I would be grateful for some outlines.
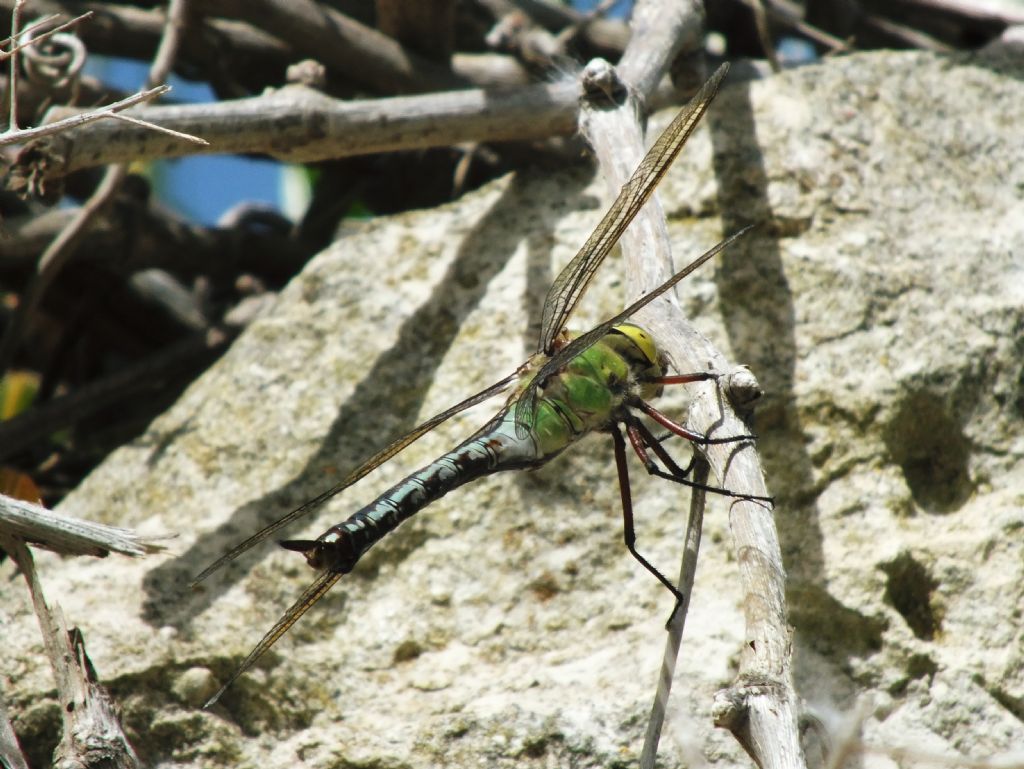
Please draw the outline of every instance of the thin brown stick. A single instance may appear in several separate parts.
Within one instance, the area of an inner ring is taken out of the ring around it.
[[[326,4],[308,0],[193,0],[194,10],[207,15],[241,19],[276,36],[307,56],[315,58],[329,68],[343,74],[354,82],[371,88],[380,93],[426,92],[467,87],[470,83],[446,67],[410,51],[388,36],[349,17]]]
[[[22,43],[18,43],[8,51],[0,51],[0,61],[4,60],[25,48],[39,43],[93,16],[93,11],[88,11],[70,20],[31,38]],[[61,14],[52,14],[42,19],[38,20],[19,32],[17,37],[22,37],[32,32],[36,29],[58,18]],[[0,44],[1,46],[14,39],[13,35]]]
[[[684,539],[684,548],[677,585],[678,590],[686,599],[675,612],[669,625],[660,673],[640,759],[640,769],[653,769],[656,757],[671,688],[694,583],[696,567],[701,539],[706,498],[706,492],[700,487],[708,484],[710,467],[706,460],[698,456],[692,468],[692,479],[698,486],[693,488],[688,519]]]
[[[162,37],[147,75],[146,86],[151,88],[165,81],[171,72],[175,60],[182,41],[187,21],[187,7],[186,0],[170,0],[167,12],[167,17]]]
[[[0,136],[0,146],[20,144],[67,131],[110,117],[114,114],[140,103],[160,97],[171,90],[166,84],[132,95],[112,104],[86,112],[69,116],[56,122],[31,128],[6,132]],[[195,137],[189,136],[189,139],[203,143]]]
[[[47,248],[40,258],[35,275],[27,288],[0,341],[0,372],[6,372],[9,368],[30,320],[35,314],[44,294],[66,262],[71,258],[75,249],[87,232],[95,217],[111,202],[127,172],[127,165],[110,168],[95,191],[79,210],[76,215]]]
[[[19,746],[18,741],[8,714],[2,691],[0,691],[0,765],[14,769],[29,769],[27,762]]]
[[[907,25],[899,23],[875,14],[867,14],[863,17],[865,23],[914,47],[941,53],[952,53],[955,48],[923,32]]]
[[[46,291],[73,253],[101,212],[111,204],[128,172],[126,163],[109,167],[97,188],[80,209],[77,215],[49,246],[40,258],[35,275],[26,290],[0,342],[0,372],[6,372],[10,367],[22,338]],[[185,0],[171,0],[168,10],[168,18],[164,36],[147,79],[152,84],[166,78],[174,59],[185,23],[186,5]]]
[[[834,52],[841,52],[850,49],[849,42],[841,39],[804,21],[799,15],[803,10],[791,0],[769,0],[763,7],[771,17],[783,25],[828,48]],[[752,7],[757,0],[739,0],[745,5]]]
[[[29,33],[40,27],[45,25],[60,17],[60,13],[53,13],[49,15],[36,20],[30,24],[23,30],[19,34],[19,36]],[[15,39],[12,35],[0,41],[0,46],[4,46],[12,43]],[[0,61],[5,60],[13,50],[7,51],[0,53]]]
[[[18,537],[0,533],[0,545],[12,558],[26,579],[43,638],[44,647],[53,669],[64,721],[63,736],[55,752],[54,766],[94,767],[101,766],[117,769],[133,769],[139,765],[138,759],[123,732],[113,704],[106,692],[91,678],[91,667],[80,634],[70,634],[58,606],[51,610],[47,603],[29,550]]]
[[[119,121],[127,123],[144,128],[149,131],[166,135],[183,141],[188,142],[205,147],[209,147],[209,142],[202,138],[174,130],[134,117],[118,113],[112,113],[107,116],[110,120]]]
[[[747,4],[753,14],[756,30],[766,58],[774,72],[781,72],[781,65],[772,38],[766,10],[763,0],[748,0]]]
[[[9,100],[8,131],[17,131],[18,127],[17,104],[18,76],[18,55],[20,48],[15,46],[11,54],[10,59],[8,89]],[[22,9],[26,0],[16,0],[11,17],[11,40],[16,42],[20,34],[19,29]]]

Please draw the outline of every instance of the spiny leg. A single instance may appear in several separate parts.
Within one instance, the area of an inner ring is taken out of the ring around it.
[[[720,374],[713,372],[696,372],[696,373],[673,375],[652,378],[643,380],[647,383],[665,385],[686,384],[720,378]]]
[[[717,438],[711,438],[705,435],[691,431],[644,401],[638,399],[632,404],[638,408],[656,422],[677,435],[699,445],[714,445],[747,440],[756,440],[756,435],[747,434]]]
[[[627,433],[631,446],[645,468],[651,474],[651,469],[660,469],[647,452],[648,447],[655,451],[670,473],[677,477],[689,476],[696,460],[696,452],[692,457],[690,462],[685,469],[679,467],[661,444],[665,440],[675,436],[671,432],[661,437],[656,436],[641,422],[631,415],[625,422]]]
[[[613,440],[615,458],[617,467],[623,518],[623,532],[625,545],[630,553],[639,563],[659,580],[672,594],[677,599],[672,617],[685,600],[677,588],[637,551],[635,546],[636,540],[633,517],[630,486],[626,458],[625,443],[617,424],[613,424],[610,430]]]
[[[684,470],[674,461],[657,437],[635,416],[629,415],[626,420],[627,432],[632,446],[649,474],[687,486],[720,495],[746,500],[766,502],[773,505],[775,500],[771,497],[738,493],[722,488],[694,482],[686,478],[693,466],[693,460]],[[667,472],[659,467],[646,452],[647,447],[651,449],[667,468]],[[742,439],[748,436],[743,436],[739,438],[723,439],[719,442]]]

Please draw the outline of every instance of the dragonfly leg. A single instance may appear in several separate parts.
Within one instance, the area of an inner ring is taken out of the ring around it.
[[[685,384],[714,379],[719,379],[722,375],[712,372],[696,372],[696,373],[673,375],[658,377],[645,380],[647,383],[663,385]]]
[[[661,438],[656,437],[637,419],[626,421],[627,436],[634,451],[649,474],[656,474],[651,470],[659,470],[658,466],[646,451],[649,446],[656,453],[672,475],[681,478],[689,475],[696,460],[696,456],[692,457],[690,462],[685,469],[680,467],[662,446],[662,441],[674,436],[670,433]]]
[[[618,475],[623,516],[623,532],[625,545],[632,556],[670,591],[676,600],[672,617],[684,601],[684,597],[677,588],[636,550],[636,537],[634,525],[630,487],[624,440],[617,424],[613,424],[610,431],[613,439],[614,451]]]
[[[752,434],[744,434],[719,438],[711,438],[705,435],[689,430],[652,406],[644,401],[638,399],[634,405],[656,422],[677,435],[699,445],[711,445],[738,442],[746,440],[755,440],[756,436]]]
[[[736,493],[724,488],[697,483],[686,478],[693,466],[693,459],[685,469],[676,463],[662,444],[640,420],[633,416],[629,416],[626,422],[627,430],[632,446],[649,474],[671,481],[708,492],[730,497],[774,504],[774,497]],[[646,452],[648,447],[665,466],[666,470],[662,470]]]

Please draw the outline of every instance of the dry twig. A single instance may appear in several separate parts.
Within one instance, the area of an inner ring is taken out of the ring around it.
[[[691,504],[684,539],[684,547],[677,587],[686,600],[673,614],[669,627],[660,673],[640,759],[640,769],[653,769],[655,761],[666,711],[695,577],[696,566],[702,534],[706,494],[705,490],[698,487],[708,485],[710,467],[702,457],[697,457],[692,469],[692,479],[698,486],[691,489]]]
[[[40,258],[35,275],[11,319],[0,342],[0,372],[6,371],[10,366],[30,319],[34,316],[44,293],[71,256],[99,214],[112,202],[128,172],[127,164],[119,164],[108,169],[98,187],[81,208],[77,215],[48,247]],[[184,0],[171,0],[165,34],[147,79],[151,98],[167,91],[170,87],[154,85],[168,76],[185,23],[186,6]],[[16,102],[14,73],[17,55],[12,60],[11,95],[11,126],[15,127],[14,106]],[[100,117],[109,117],[112,113],[108,110],[98,110]],[[142,128],[150,131],[152,126],[145,124]]]
[[[106,118],[121,117],[117,113],[143,102],[158,98],[171,90],[170,86],[162,85],[132,95],[109,105],[82,113],[69,116],[58,121],[35,127],[7,132],[0,136],[0,146],[25,143],[71,130]],[[134,123],[142,125],[146,130],[158,130],[200,145],[207,145],[204,139],[163,128],[149,122],[135,119]]]
[[[17,738],[7,712],[6,704],[0,691],[0,764],[11,769],[29,769],[28,765],[18,743]]]
[[[0,494],[0,534],[16,537],[62,555],[86,555],[105,557],[112,551],[133,557],[162,551],[163,546],[142,538],[132,530],[84,520],[60,514],[35,504]]]
[[[310,162],[369,154],[452,145],[472,141],[527,141],[574,133],[577,110],[576,87],[569,82],[496,92],[469,90],[370,100],[338,100],[301,86],[290,86],[255,97],[217,103],[152,107],[137,115],[171,129],[200,135],[209,141],[209,153],[260,153],[291,162]],[[90,167],[129,160],[150,160],[196,154],[196,149],[131,126],[94,124],[69,134],[67,143],[57,143],[20,161],[22,175],[44,174],[51,179]]]
[[[38,35],[34,35],[27,41],[18,43],[8,51],[0,51],[0,61],[3,61],[29,46],[36,45],[67,29],[93,16],[91,10],[87,12]],[[23,37],[27,35],[31,35],[34,31],[59,17],[59,14],[53,14],[37,20],[18,33],[17,37]],[[4,45],[15,39],[13,35],[1,42],[0,45]]]
[[[123,732],[114,705],[105,691],[95,680],[95,672],[85,651],[83,638],[77,631],[69,632],[59,607],[52,609],[48,606],[34,566],[32,555],[21,539],[12,535],[0,533],[0,546],[12,556],[26,580],[43,637],[45,649],[55,675],[64,723],[62,738],[55,752],[54,765],[89,769],[93,767],[109,767],[113,769],[133,769],[139,765],[138,759]]]
[[[791,677],[783,566],[771,510],[762,503],[740,499],[732,503],[730,517],[745,595],[747,635],[738,682],[728,691],[734,720],[717,719],[716,724],[728,727],[762,769],[802,769],[804,763],[798,736],[795,694]],[[609,190],[619,190],[644,153],[638,120],[638,105],[650,94],[688,36],[687,31],[701,26],[700,8],[680,3],[649,1],[636,5],[632,40],[644,42],[627,47],[618,70],[628,95],[617,108],[601,110],[585,104],[581,117],[581,130],[593,147]],[[636,297],[660,284],[672,271],[667,225],[655,195],[620,239],[626,263],[627,294]],[[636,320],[648,328],[680,372],[715,370],[726,373],[735,369],[711,343],[684,320],[673,300],[661,298],[639,313]],[[757,453],[753,445],[720,444],[702,450],[721,485],[740,494],[765,497],[767,493]],[[687,427],[697,432],[730,435],[743,434],[747,429],[712,381],[693,386],[697,394],[688,413]]]

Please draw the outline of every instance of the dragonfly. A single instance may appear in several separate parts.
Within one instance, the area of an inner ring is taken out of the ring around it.
[[[642,414],[671,433],[698,445],[754,440],[752,434],[713,438],[689,430],[649,404],[666,386],[715,379],[719,375],[712,372],[667,375],[667,361],[648,332],[629,320],[636,312],[667,291],[750,229],[745,228],[719,243],[618,314],[585,333],[575,334],[564,327],[602,262],[660,182],[716,95],[729,67],[724,63],[680,112],[653,145],[585,244],[554,281],[543,305],[538,351],[512,374],[429,419],[380,450],[335,485],[234,547],[196,577],[193,587],[227,563],[327,502],[451,417],[500,393],[511,391],[500,411],[468,439],[384,492],[379,497],[315,539],[292,539],[279,542],[285,549],[301,553],[319,575],[253,649],[204,707],[209,707],[346,574],[352,571],[363,554],[407,519],[458,486],[496,472],[533,469],[547,463],[585,435],[600,431],[611,434],[619,479],[625,543],[630,554],[681,602],[679,590],[637,551],[626,461],[626,438],[651,475],[728,496],[771,502],[769,498],[741,494],[693,482],[638,415]]]

